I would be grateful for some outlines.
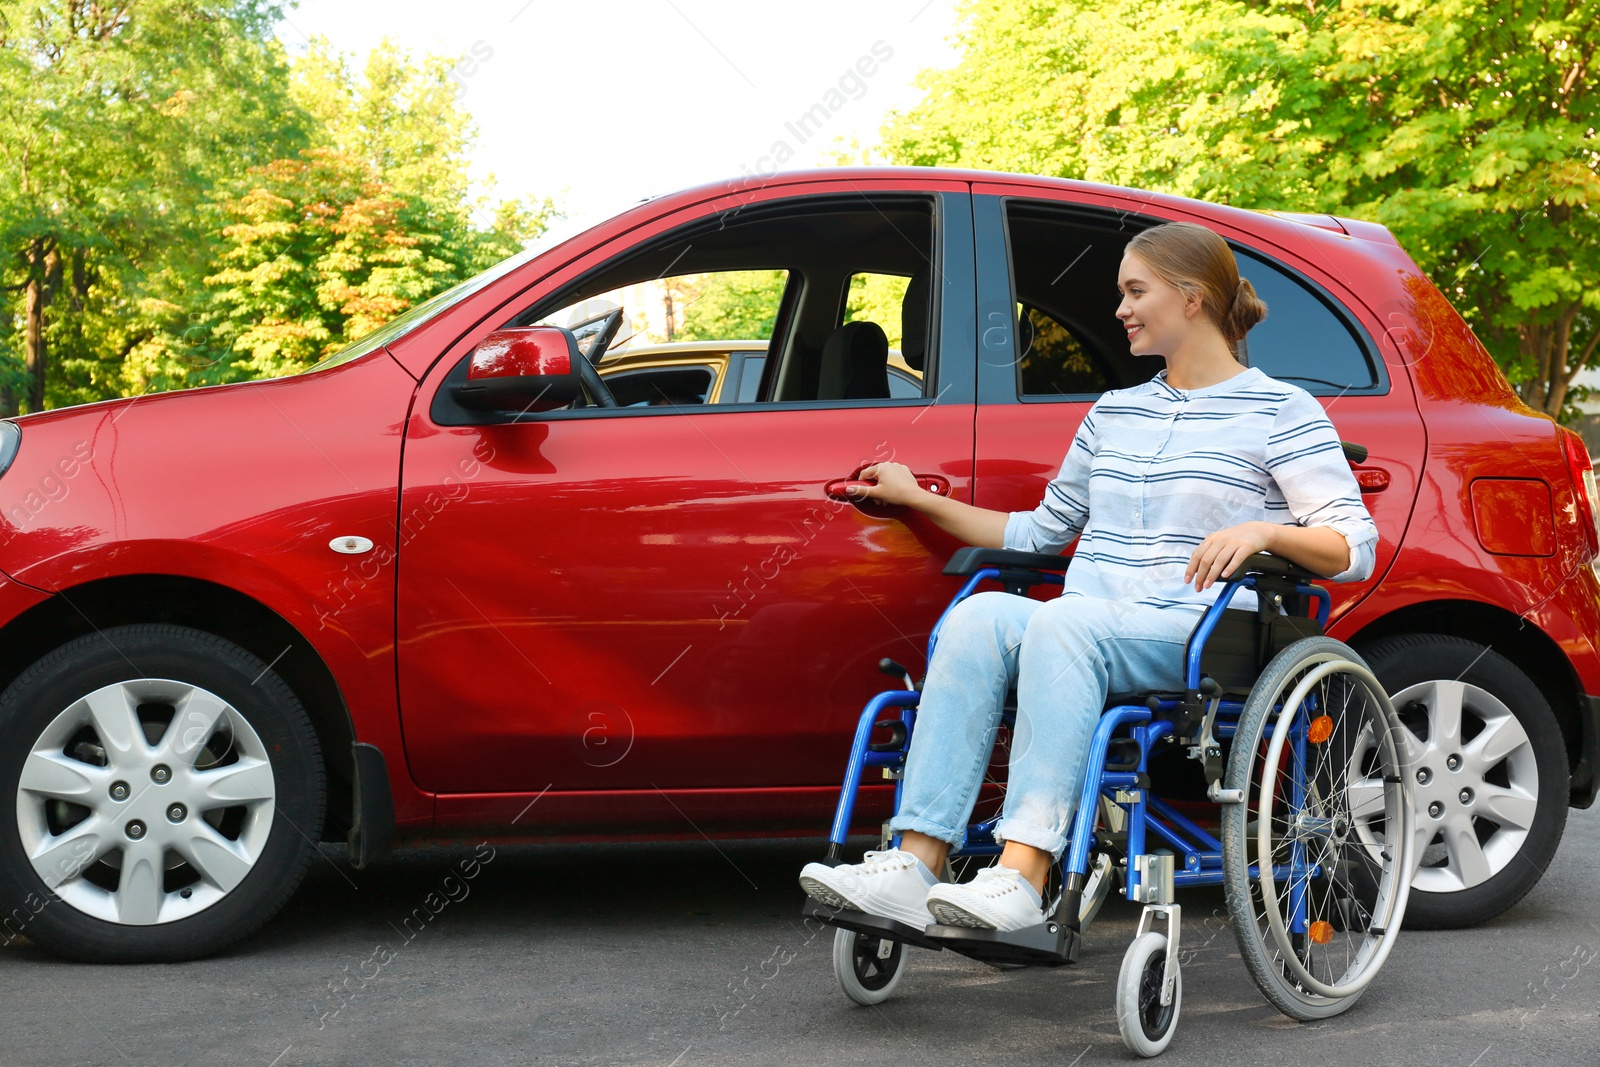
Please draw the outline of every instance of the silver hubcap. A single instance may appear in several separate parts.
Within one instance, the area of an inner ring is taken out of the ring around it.
[[[150,925],[183,919],[213,905],[239,884],[258,860],[270,834],[275,808],[275,782],[265,746],[239,711],[206,689],[170,679],[138,679],[106,685],[74,702],[54,719],[35,742],[22,769],[17,796],[17,816],[22,845],[38,876],[67,904],[99,919],[126,924]]]
[[[1539,779],[1533,746],[1521,724],[1505,705],[1484,689],[1458,681],[1440,680],[1414,685],[1390,696],[1407,727],[1405,736],[1416,804],[1416,851],[1421,864],[1411,885],[1418,890],[1439,893],[1462,891],[1487,882],[1510,864],[1525,842],[1536,813]],[[1371,783],[1360,798],[1352,787],[1352,813],[1360,823],[1382,815],[1378,783]],[[1381,829],[1370,836],[1381,838]]]

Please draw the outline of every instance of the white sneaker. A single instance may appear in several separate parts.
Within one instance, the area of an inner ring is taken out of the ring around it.
[[[925,903],[929,889],[938,882],[914,855],[899,849],[867,851],[861,863],[830,867],[818,862],[807,863],[800,875],[800,886],[810,897],[829,907],[845,908],[895,920],[920,929],[929,925],[931,918]]]
[[[926,906],[938,923],[949,926],[1010,931],[1040,924],[1045,920],[1039,895],[1020,873],[1013,869],[996,865],[982,869],[972,881],[966,883],[937,885],[927,895]]]

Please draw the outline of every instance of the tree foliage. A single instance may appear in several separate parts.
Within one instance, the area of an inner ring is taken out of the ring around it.
[[[448,58],[412,58],[385,41],[359,71],[320,41],[292,64],[272,34],[283,6],[273,0],[0,0],[0,373],[0,415],[158,389],[285,373],[305,366],[423,299],[514,253],[542,230],[553,209],[548,200],[491,201],[488,189],[475,193],[466,166],[474,132],[457,102]]]
[[[720,272],[679,278],[675,298],[682,301],[682,324],[674,333],[673,340],[770,340],[788,273],[779,269]]]
[[[1069,5],[1028,0],[968,0],[963,10],[959,64],[923,75],[924,102],[888,120],[881,151],[891,161],[923,165],[958,165],[1071,177],[1163,191],[1251,208],[1334,213],[1383,223],[1466,317],[1529,404],[1553,415],[1571,414],[1571,378],[1594,357],[1600,328],[1600,218],[1600,140],[1594,52],[1600,41],[1600,5],[1590,0],[1398,0],[1390,3],[1268,0],[1081,0]]]
[[[123,390],[121,363],[130,352],[171,326],[204,261],[208,243],[204,204],[217,180],[296,149],[305,139],[287,95],[284,58],[271,33],[280,5],[259,0],[156,0],[24,2],[0,0],[0,276],[7,313],[0,317],[0,408],[6,413],[115,395]]]
[[[167,336],[140,353],[139,370],[147,386],[164,388],[293,373],[305,369],[414,305],[520,250],[525,242],[541,233],[555,210],[549,200],[491,202],[487,194],[472,196],[467,157],[475,132],[459,107],[449,59],[428,55],[417,61],[386,39],[371,52],[359,76],[348,59],[317,38],[291,69],[289,97],[308,118],[310,148],[251,170],[219,191],[212,204],[222,242],[204,279],[198,354],[192,341]]]

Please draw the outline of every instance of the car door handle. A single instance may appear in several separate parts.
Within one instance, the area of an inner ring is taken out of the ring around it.
[[[859,502],[871,499],[853,494],[853,490],[872,487],[877,483],[853,478],[843,478],[827,482],[824,487],[825,494],[832,498],[854,502]],[[928,492],[943,496],[950,496],[950,485],[947,479],[937,475],[918,474],[914,476],[919,486]]]
[[[1388,488],[1390,481],[1390,475],[1387,470],[1380,468],[1362,468],[1354,471],[1360,492],[1364,494],[1380,492]]]

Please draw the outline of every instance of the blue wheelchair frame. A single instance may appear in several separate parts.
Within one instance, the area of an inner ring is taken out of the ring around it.
[[[1233,737],[1244,703],[1227,699],[1200,672],[1205,646],[1239,589],[1256,589],[1258,576],[1241,566],[1200,618],[1186,651],[1185,678],[1188,700],[1151,696],[1144,704],[1118,704],[1104,710],[1092,738],[1088,758],[1092,774],[1086,774],[1067,848],[1060,861],[1064,894],[1056,915],[1058,959],[1043,962],[1071,962],[1075,956],[1078,900],[1096,842],[1094,830],[1101,795],[1128,813],[1124,895],[1130,901],[1168,905],[1159,895],[1175,886],[1220,885],[1223,881],[1222,842],[1150,791],[1147,761],[1157,741],[1176,734],[1175,715],[1197,698],[1215,702],[1214,737],[1219,740]],[[824,862],[840,863],[864,769],[871,766],[902,772],[914,728],[920,691],[907,689],[882,692],[868,702],[859,719]],[[1307,930],[1306,884],[1321,871],[1307,862],[1303,845],[1295,844],[1286,864],[1272,866],[1274,879],[1291,886],[1289,930],[1300,935]],[[1145,873],[1134,859],[1146,856],[1146,843],[1152,836],[1172,849],[1175,860],[1168,886],[1145,888]],[[998,855],[1003,847],[993,839],[998,817],[969,825],[963,844],[950,850],[950,858]],[[1008,581],[1000,566],[985,566],[973,573],[947,607],[930,634],[927,657],[931,663],[940,630],[950,611],[988,581]],[[1005,942],[1009,939],[988,931],[949,931],[945,938],[905,937],[922,947],[962,949],[961,942]],[[1114,736],[1126,726],[1139,749],[1135,770],[1107,770],[1106,763]],[[897,708],[904,737],[893,751],[874,751],[870,739],[882,713]],[[1305,767],[1309,705],[1290,723],[1288,740],[1297,767]],[[1328,591],[1296,579],[1294,592],[1317,599],[1317,624],[1325,629],[1332,602]],[[1304,782],[1296,775],[1288,799],[1293,809],[1304,804]],[[1062,575],[1041,573],[1029,578],[1029,584],[1064,584]],[[894,810],[900,810],[904,778],[895,772]],[[1044,945],[1037,941],[1018,958],[1038,957]],[[831,921],[847,928],[858,924],[838,918]],[[1060,557],[1059,569],[1065,569],[1067,557]]]

